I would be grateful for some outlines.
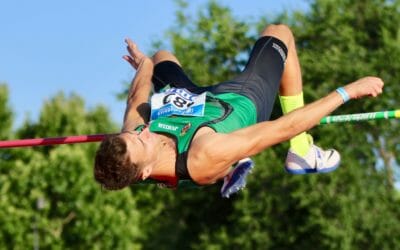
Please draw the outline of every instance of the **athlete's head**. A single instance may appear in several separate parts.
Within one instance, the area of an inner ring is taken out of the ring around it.
[[[148,177],[149,175],[142,173],[146,166],[143,160],[146,156],[145,147],[143,142],[138,133],[120,133],[122,134],[108,136],[103,140],[96,154],[94,169],[94,175],[96,180],[106,189],[113,190],[121,189],[140,180]]]

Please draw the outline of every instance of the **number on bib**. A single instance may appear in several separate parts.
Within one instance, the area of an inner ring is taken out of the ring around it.
[[[166,117],[174,115],[193,116],[204,116],[204,111],[205,105],[206,93],[198,94],[200,95],[194,94],[185,89],[172,88],[160,93],[154,94],[151,98],[151,121],[160,117]]]

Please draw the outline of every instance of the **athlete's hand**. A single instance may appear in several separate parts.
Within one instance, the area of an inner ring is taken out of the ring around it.
[[[383,90],[384,83],[381,79],[377,77],[373,77],[369,76],[370,77],[365,77],[358,80],[349,84],[344,87],[346,91],[349,95],[351,99],[355,99],[360,98],[367,96],[370,96],[375,97],[381,94]]]
[[[127,45],[127,49],[129,53],[129,55],[124,55],[123,58],[124,59],[129,63],[130,63],[133,68],[137,70],[139,66],[139,65],[145,61],[150,60],[151,62],[151,59],[141,52],[137,47],[137,46],[131,39],[127,38],[126,37],[125,42]]]

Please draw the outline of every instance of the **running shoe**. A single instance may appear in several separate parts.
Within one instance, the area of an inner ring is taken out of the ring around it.
[[[222,197],[227,198],[228,198],[233,194],[244,188],[246,185],[246,178],[249,173],[251,173],[251,171],[254,167],[254,163],[250,158],[246,158],[241,160],[234,166],[234,167],[227,176],[224,177],[224,182],[220,192],[221,192]]]
[[[310,149],[306,156],[303,157],[297,154],[290,149],[289,149],[286,160],[285,167],[286,171],[292,174],[297,174],[320,173],[326,173],[334,171],[340,164],[341,159],[340,155],[336,150],[332,149],[324,150],[317,146],[312,144]]]

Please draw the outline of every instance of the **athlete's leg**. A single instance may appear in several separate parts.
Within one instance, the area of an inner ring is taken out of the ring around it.
[[[180,63],[176,57],[171,53],[165,50],[161,50],[153,55],[152,59],[154,63],[154,72],[152,81],[153,81],[155,92],[158,92],[167,85],[178,88],[184,88],[194,93],[199,93],[207,90],[199,87],[192,82],[183,70]]]
[[[284,25],[270,25],[262,32],[261,36],[272,36],[277,38],[284,42],[288,50],[285,66],[282,76],[279,90],[280,94],[280,101],[283,113],[287,113],[293,110],[304,106],[304,103],[302,89],[302,81],[301,70],[296,50],[294,37],[290,29]],[[303,156],[309,151],[310,147],[309,138],[305,132],[304,132],[290,140],[291,148],[293,151]]]
[[[166,61],[170,61],[175,63],[181,66],[180,62],[179,61],[173,54],[168,51],[164,50],[160,50],[156,52],[152,57],[153,62],[155,65],[162,62]]]
[[[276,37],[283,41],[286,44],[288,51],[284,70],[282,75],[280,87],[280,100],[283,112],[284,114],[301,107],[304,106],[302,87],[302,82],[301,69],[296,50],[294,37],[290,29],[284,25],[270,25],[263,31],[262,36],[271,36]],[[337,168],[340,162],[340,155],[334,150],[323,150],[313,144],[312,137],[305,132],[303,132],[290,140],[290,148],[286,162],[286,168],[290,173],[300,174],[318,172],[329,172]]]
[[[285,25],[271,25],[267,26],[261,34],[261,36],[272,36],[277,38],[284,42],[288,50],[285,66],[281,79],[280,90],[280,95],[285,96],[291,96],[296,95],[302,92],[302,82],[301,71],[295,45],[295,40],[293,35],[290,29]]]

